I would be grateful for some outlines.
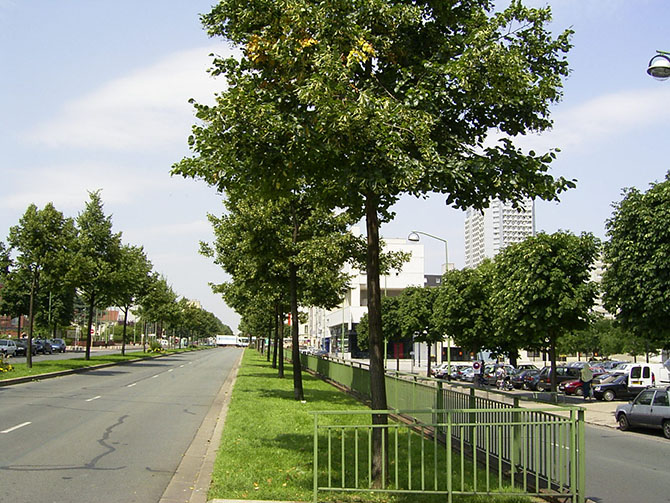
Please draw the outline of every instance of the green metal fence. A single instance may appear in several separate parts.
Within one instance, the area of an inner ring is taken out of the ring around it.
[[[557,494],[575,502],[583,502],[585,482],[583,408],[567,406],[543,406],[534,402],[522,404],[518,398],[482,392],[473,388],[458,388],[445,385],[442,381],[395,373],[386,377],[387,399],[394,419],[387,425],[370,425],[371,412],[346,414],[325,412],[316,413],[314,437],[314,498],[321,491],[373,491],[447,494],[450,502],[453,495],[501,493],[535,495]],[[365,396],[369,396],[369,380],[366,365],[324,359],[303,355],[304,366]],[[388,473],[384,474],[382,487],[373,489],[370,483],[372,431],[382,427],[386,439],[384,456],[389,456]]]

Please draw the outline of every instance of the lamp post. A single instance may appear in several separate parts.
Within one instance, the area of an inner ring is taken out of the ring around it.
[[[413,230],[408,236],[408,241],[417,242],[421,241],[419,235],[423,235],[443,242],[445,250],[445,273],[448,272],[448,245],[447,240],[431,234],[425,232]],[[449,377],[451,374],[451,347],[450,340],[448,335],[446,335],[448,341],[447,364],[447,370]]]
[[[667,80],[670,76],[670,52],[656,50],[657,54],[650,60],[647,70],[647,74],[658,80]]]

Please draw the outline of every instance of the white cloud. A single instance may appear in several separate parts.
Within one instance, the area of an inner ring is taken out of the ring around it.
[[[222,45],[202,47],[174,54],[149,67],[113,81],[73,102],[65,105],[60,116],[39,126],[28,135],[30,141],[52,147],[73,147],[93,149],[126,150],[141,150],[165,147],[176,142],[183,146],[193,120],[193,109],[187,100],[194,98],[201,102],[211,102],[215,92],[223,90],[225,84],[223,78],[212,78],[206,71],[211,65],[210,53],[221,53]]]
[[[596,145],[605,142],[612,142],[630,133],[649,128],[653,128],[667,120],[667,115],[664,103],[670,102],[670,86],[661,86],[656,89],[643,91],[637,90],[604,95],[570,108],[561,108],[561,104],[553,114],[554,128],[540,135],[529,135],[515,139],[515,144],[526,149],[534,149],[541,153],[556,147],[563,150],[578,151],[585,149],[593,150]],[[500,135],[491,135],[490,142],[494,141]]]
[[[88,192],[103,189],[102,196],[105,203],[122,204],[134,201],[138,196],[150,190],[169,189],[175,182],[169,176],[157,177],[150,172],[142,172],[132,168],[118,165],[85,162],[76,162],[63,165],[51,165],[47,167],[36,167],[6,174],[5,181],[12,184],[13,190],[0,198],[0,207],[18,210],[26,208],[31,203],[41,206],[52,201],[56,207],[66,210],[81,209],[88,198]]]

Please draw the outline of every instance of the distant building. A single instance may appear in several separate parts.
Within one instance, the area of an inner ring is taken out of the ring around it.
[[[366,271],[354,270],[348,267],[344,270],[353,276],[343,302],[339,307],[329,310],[314,307],[308,308],[308,322],[300,327],[301,344],[335,353],[357,354],[358,349],[355,328],[363,315],[367,312],[368,296]],[[387,275],[380,276],[381,296],[396,296],[409,286],[425,286],[424,269],[424,245],[401,238],[383,238],[383,251],[405,252],[410,254],[409,262],[404,263],[400,271],[392,271]],[[360,233],[360,229],[354,228],[351,232]]]
[[[492,200],[489,207],[482,211],[470,208],[466,211],[465,228],[465,266],[469,268],[475,268],[486,258],[492,258],[500,251],[511,244],[520,242],[531,236],[535,236],[535,226],[534,203],[532,199],[527,198],[520,203],[518,208],[514,208],[511,203],[504,203],[497,199]]]

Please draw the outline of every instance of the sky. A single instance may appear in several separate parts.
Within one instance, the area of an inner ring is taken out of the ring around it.
[[[75,217],[83,210],[90,191],[100,190],[105,207],[124,243],[143,246],[156,271],[164,275],[178,295],[196,300],[234,329],[240,319],[208,285],[228,280],[225,273],[209,259],[198,254],[199,241],[211,242],[213,234],[206,215],[223,213],[222,197],[202,182],[169,176],[171,165],[189,154],[187,139],[195,119],[189,99],[211,104],[215,92],[223,90],[226,83],[207,74],[212,54],[227,55],[232,49],[221,39],[210,39],[202,28],[198,16],[211,10],[212,1],[197,0],[0,0],[0,241],[5,242],[10,227],[16,225],[30,203],[43,207],[49,201],[66,216]],[[605,239],[605,223],[625,186],[646,190],[652,182],[663,180],[670,167],[668,156],[670,81],[658,82],[644,72],[656,50],[670,50],[667,25],[670,18],[670,3],[666,0],[528,0],[527,6],[551,5],[554,16],[552,31],[574,30],[569,58],[571,73],[564,83],[563,100],[552,108],[553,129],[539,136],[520,138],[517,145],[538,151],[561,148],[550,174],[576,180],[578,187],[563,194],[560,202],[536,202],[537,231],[591,232]],[[447,207],[444,196],[432,195],[425,199],[404,198],[395,206],[396,218],[382,227],[382,237],[403,239],[414,229],[448,240],[449,260],[458,268],[464,267],[464,212]],[[424,236],[427,274],[439,274],[444,255],[444,244]]]

